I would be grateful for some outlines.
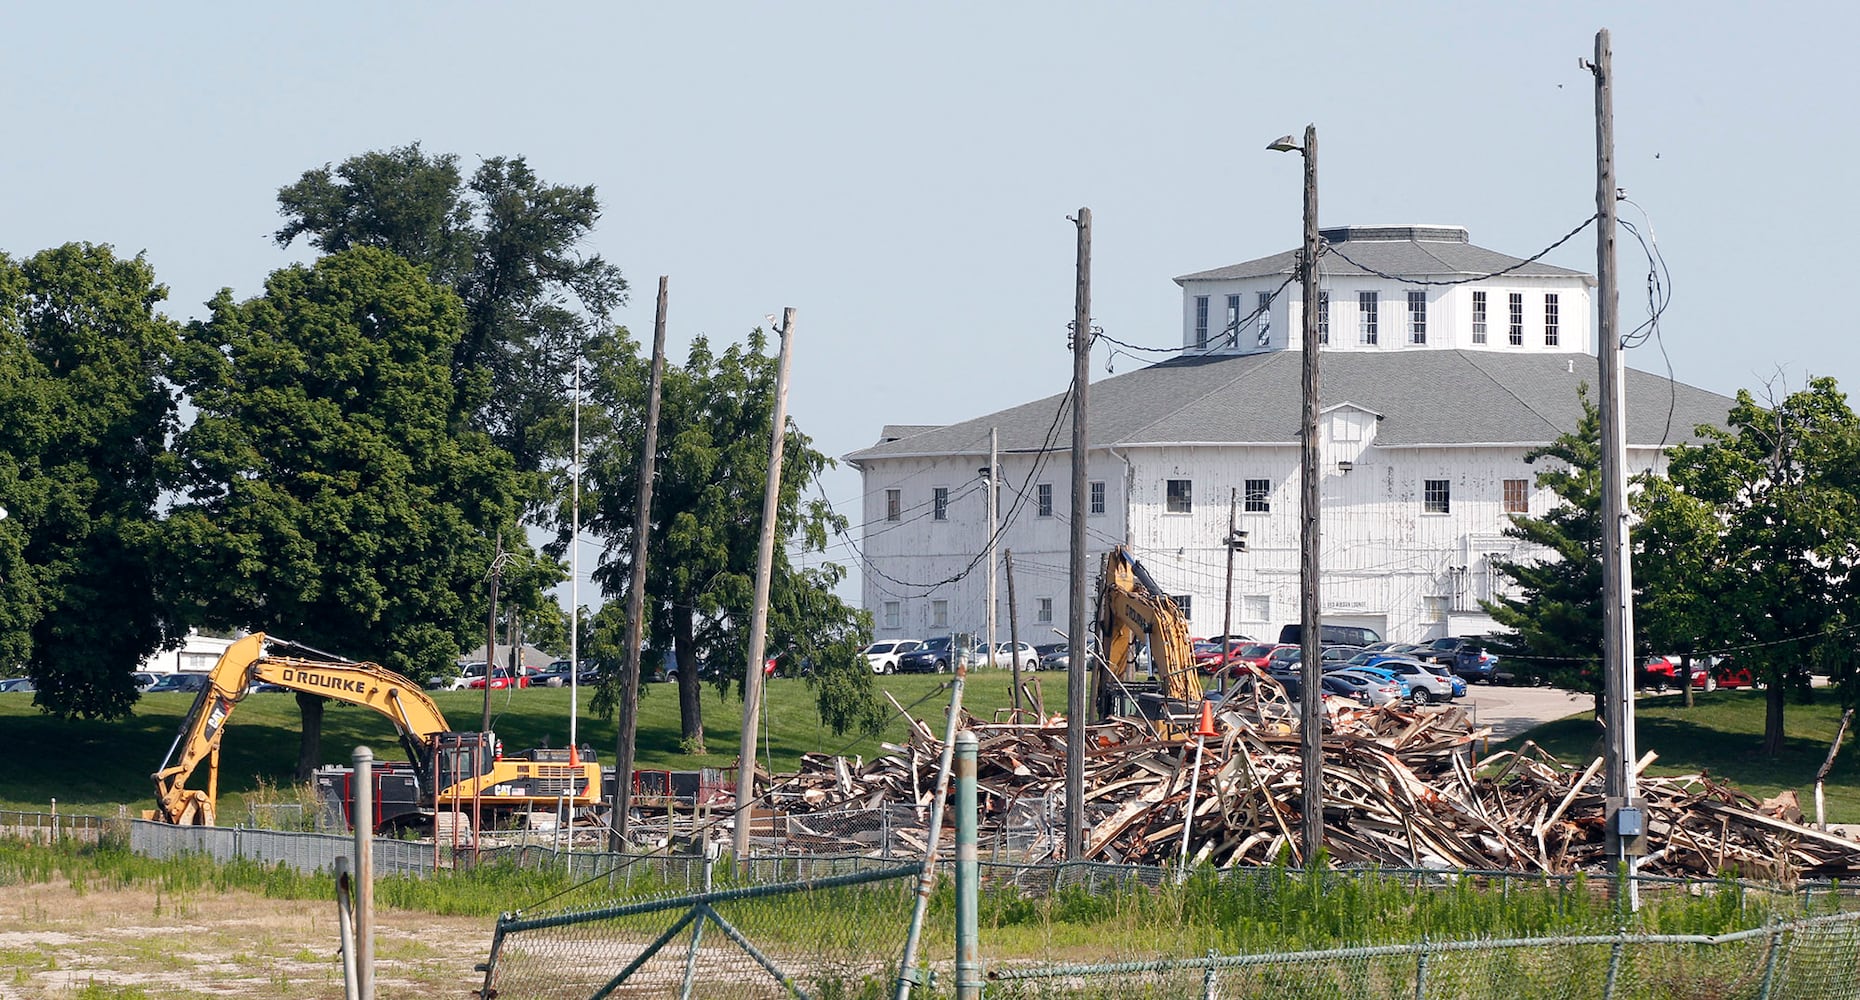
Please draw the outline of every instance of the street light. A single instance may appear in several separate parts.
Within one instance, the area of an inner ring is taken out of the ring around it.
[[[1267,145],[1269,150],[1301,153],[1304,167],[1303,221],[1304,241],[1299,260],[1303,304],[1301,331],[1303,359],[1302,369],[1300,591],[1301,655],[1301,733],[1303,841],[1306,864],[1313,864],[1323,842],[1321,681],[1322,683],[1319,551],[1318,409],[1317,264],[1319,246],[1316,171],[1317,138],[1314,125],[1307,125],[1302,144],[1289,134]]]

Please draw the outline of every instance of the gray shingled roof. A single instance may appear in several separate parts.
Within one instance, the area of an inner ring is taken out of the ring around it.
[[[1378,446],[1543,444],[1574,428],[1581,412],[1576,387],[1586,382],[1592,401],[1598,397],[1598,360],[1579,353],[1521,353],[1435,349],[1385,352],[1340,351],[1322,355],[1320,393],[1324,408],[1350,404],[1383,415],[1376,437]],[[1167,443],[1296,444],[1298,434],[1302,354],[1293,350],[1250,355],[1184,357],[1092,383],[1088,398],[1088,439],[1093,448]],[[1063,393],[951,425],[925,429],[848,454],[849,462],[904,456],[986,453],[989,428],[998,428],[1002,452],[1070,447],[1069,419],[1055,420]],[[1628,445],[1651,446],[1697,440],[1692,430],[1699,424],[1723,425],[1733,399],[1630,368],[1626,380]]]
[[[1469,276],[1495,273],[1522,264],[1521,259],[1470,244],[1467,231],[1459,227],[1385,226],[1381,227],[1344,227],[1319,230],[1331,250],[1320,258],[1320,270],[1327,275],[1366,275],[1375,271],[1407,277]],[[1176,277],[1175,282],[1231,280],[1290,275],[1296,264],[1296,251],[1288,251],[1250,261]],[[1507,273],[1528,277],[1585,276],[1584,272],[1537,262],[1517,267]]]

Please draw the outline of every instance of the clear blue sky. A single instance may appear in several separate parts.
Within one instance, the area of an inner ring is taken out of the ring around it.
[[[1860,384],[1845,236],[1860,230],[1860,199],[1850,175],[1860,131],[1852,64],[1860,17],[1852,4],[1106,4],[330,4],[303,5],[29,4],[10,12],[0,47],[6,133],[0,164],[0,250],[19,256],[71,240],[147,253],[179,318],[196,317],[217,288],[255,295],[267,272],[303,255],[274,247],[276,190],[312,167],[409,141],[463,158],[521,154],[548,181],[596,184],[606,211],[590,247],[622,267],[635,289],[622,321],[649,337],[656,276],[670,274],[673,357],[696,334],[730,342],[787,305],[799,309],[790,413],[822,450],[837,456],[874,442],[882,423],[950,423],[1062,390],[1071,374],[1064,329],[1073,312],[1073,211],[1089,205],[1095,216],[1094,318],[1111,336],[1143,344],[1177,339],[1180,295],[1170,277],[1289,249],[1300,238],[1299,160],[1263,149],[1272,138],[1317,123],[1323,224],[1422,222],[1467,225],[1475,243],[1523,257],[1550,243],[1594,210],[1593,88],[1578,64],[1602,26],[1613,31],[1619,181],[1650,214],[1674,279],[1663,339],[1677,379],[1720,392],[1825,374]],[[1623,243],[1623,319],[1638,323],[1645,263]],[[828,495],[857,523],[859,478],[843,468],[827,480]],[[1549,260],[1593,271],[1593,240],[1582,236]],[[1665,371],[1652,344],[1629,355],[1632,367]]]

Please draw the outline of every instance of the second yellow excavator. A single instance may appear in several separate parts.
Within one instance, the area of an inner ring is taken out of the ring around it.
[[[1121,545],[1113,547],[1104,558],[1099,584],[1096,630],[1105,659],[1092,673],[1094,697],[1099,717],[1123,712],[1136,711],[1155,720],[1198,712],[1203,692],[1187,621],[1173,599],[1163,592],[1143,566]],[[1139,680],[1134,654],[1147,638],[1155,681]]]

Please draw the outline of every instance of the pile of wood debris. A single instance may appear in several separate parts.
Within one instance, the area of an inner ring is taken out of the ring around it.
[[[1475,760],[1474,750],[1490,734],[1453,707],[1390,707],[1331,710],[1323,742],[1325,848],[1333,864],[1554,873],[1607,870],[1602,761],[1574,770],[1533,745]],[[1756,879],[1860,876],[1860,843],[1804,825],[1791,796],[1766,803],[1701,775],[1639,778],[1650,837],[1642,873],[1675,875],[1733,873]],[[1302,786],[1299,735],[1283,705],[1252,705],[1219,712],[1216,737],[1205,739],[1186,848],[1189,861],[1224,866],[1267,865],[1286,851],[1299,863]],[[1181,860],[1196,739],[1169,738],[1145,720],[1120,718],[1088,726],[1084,781],[1087,835],[1082,860],[1166,865]],[[823,755],[805,755],[801,770],[771,783],[769,798],[776,813],[798,814],[912,803],[927,818],[943,747],[930,726],[911,718],[911,739],[868,765]],[[1063,814],[1067,729],[1062,719],[1009,724],[963,720],[980,738],[978,769],[982,844],[1034,804],[1050,815]],[[1059,849],[1049,823],[1025,860],[1053,860]],[[921,848],[924,834],[905,840]],[[1643,773],[1655,754],[1637,763]]]

